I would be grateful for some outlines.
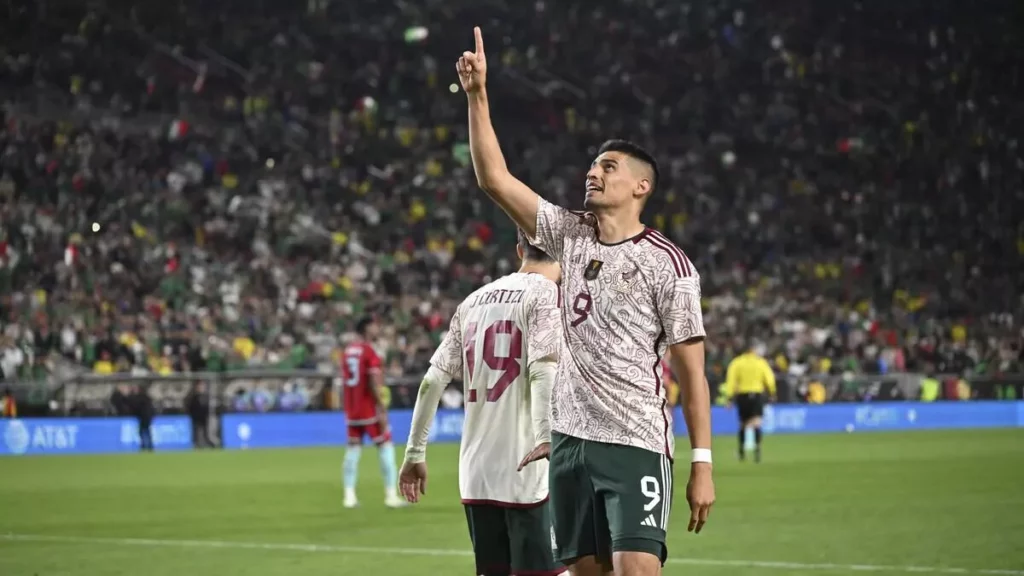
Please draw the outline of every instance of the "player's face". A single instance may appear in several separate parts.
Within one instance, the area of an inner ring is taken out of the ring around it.
[[[365,337],[369,340],[373,340],[379,337],[380,330],[379,329],[379,324],[376,322],[371,322],[366,326],[365,333]]]
[[[601,154],[594,160],[587,175],[584,207],[589,210],[611,208],[621,206],[631,202],[634,198],[642,197],[645,192],[643,182],[643,174],[636,170],[632,159],[621,152],[610,151]]]

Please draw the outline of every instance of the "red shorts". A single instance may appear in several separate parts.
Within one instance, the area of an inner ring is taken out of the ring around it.
[[[370,424],[360,425],[352,425],[348,426],[348,438],[349,444],[358,444],[362,443],[364,437],[369,437],[374,444],[381,444],[392,440],[391,432],[389,427],[382,427],[380,423],[375,422]]]

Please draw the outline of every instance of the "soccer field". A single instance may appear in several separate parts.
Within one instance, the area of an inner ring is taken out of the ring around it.
[[[374,450],[364,451],[359,492],[363,506],[352,511],[341,508],[341,449],[136,454],[111,456],[7,458],[0,460],[0,572],[3,576],[118,575],[178,576],[375,574],[381,576],[473,574],[464,517],[457,495],[457,445],[437,445],[429,448],[430,485],[424,503],[398,511],[385,509]],[[1024,430],[778,436],[767,438],[765,464],[736,463],[733,438],[716,438],[717,503],[704,534],[686,534],[686,507],[680,478],[671,525],[667,574],[743,575],[748,574],[1024,574]],[[677,462],[677,470],[685,475],[688,465]]]

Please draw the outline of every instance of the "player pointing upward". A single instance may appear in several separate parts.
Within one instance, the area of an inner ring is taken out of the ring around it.
[[[487,65],[481,31],[475,27],[476,52],[465,52],[456,64],[461,83],[468,96],[471,155],[479,184],[535,242],[562,265],[563,320],[566,332],[567,354],[560,362],[552,399],[552,448],[550,458],[550,488],[558,557],[578,574],[648,575],[659,574],[667,553],[665,541],[673,484],[673,430],[658,365],[668,346],[679,383],[693,452],[687,494],[691,510],[689,530],[701,531],[714,500],[710,450],[710,399],[704,375],[704,338],[698,273],[682,251],[658,232],[645,227],[640,220],[641,209],[658,184],[656,161],[640,147],[618,139],[604,143],[586,175],[585,214],[572,212],[548,203],[509,173],[490,121],[486,83]]]
[[[562,336],[557,287],[560,267],[548,255],[529,245],[521,234],[518,251],[524,262],[520,271],[497,280],[475,291],[460,305],[421,385],[400,478],[402,494],[413,503],[426,489],[425,451],[429,427],[446,384],[454,377],[462,377],[465,391],[465,418],[460,455],[459,483],[476,559],[477,574],[488,576],[530,575],[551,576],[563,572],[553,557],[548,506],[547,456],[550,446],[549,412],[551,387]]]

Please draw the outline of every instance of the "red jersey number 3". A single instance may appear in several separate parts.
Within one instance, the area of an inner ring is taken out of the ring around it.
[[[345,411],[350,421],[354,420],[375,419],[377,410],[375,397],[371,388],[372,384],[370,376],[381,371],[381,361],[371,346],[366,343],[357,343],[345,347],[342,362],[342,377]]]

